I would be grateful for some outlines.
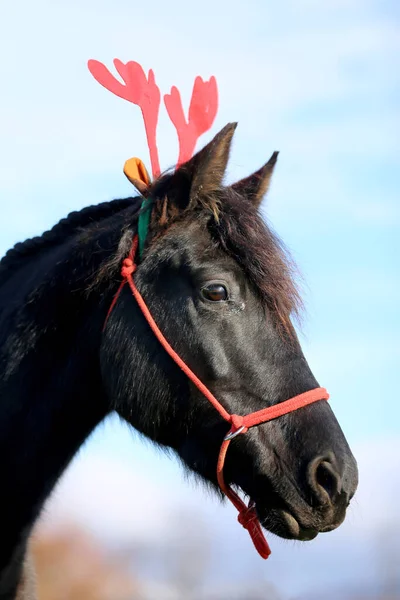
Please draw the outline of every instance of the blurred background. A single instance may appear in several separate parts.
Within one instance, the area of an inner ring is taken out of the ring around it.
[[[126,158],[137,155],[149,164],[141,111],[103,89],[87,72],[87,59],[99,59],[112,69],[112,58],[138,61],[147,70],[152,67],[163,94],[177,84],[187,107],[195,75],[217,76],[221,104],[215,126],[201,141],[201,146],[229,121],[239,121],[227,179],[231,182],[257,169],[276,148],[281,152],[270,193],[263,210],[298,262],[305,280],[304,293],[307,310],[301,335],[304,350],[317,379],[331,393],[331,402],[360,466],[360,487],[343,526],[308,543],[288,542],[269,535],[273,553],[267,563],[258,558],[245,532],[237,525],[235,511],[185,476],[177,462],[157,450],[113,416],[100,426],[82,448],[48,502],[34,540],[41,600],[204,600],[392,600],[400,598],[400,405],[397,386],[400,360],[399,278],[400,234],[399,168],[400,164],[400,5],[397,0],[269,0],[180,2],[107,0],[22,0],[0,4],[0,255],[16,242],[44,231],[72,210],[133,193],[121,170]],[[175,131],[162,109],[158,136],[162,170],[174,164],[179,154]]]

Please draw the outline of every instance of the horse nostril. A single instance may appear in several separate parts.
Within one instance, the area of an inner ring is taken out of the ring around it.
[[[319,504],[326,504],[329,502],[334,502],[336,497],[341,492],[341,479],[339,474],[336,469],[334,462],[325,457],[316,459],[309,465],[309,482],[314,496],[317,500]]]
[[[331,499],[339,492],[339,482],[340,482],[338,474],[334,470],[332,464],[326,461],[322,461],[318,466],[316,472],[316,483],[326,491]]]

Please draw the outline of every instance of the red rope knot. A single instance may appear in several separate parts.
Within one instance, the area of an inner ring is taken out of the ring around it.
[[[240,430],[240,433],[245,433],[249,430],[248,429],[245,425],[245,421],[243,416],[239,416],[239,415],[235,414],[231,415],[231,422],[232,424],[231,433],[234,434]]]
[[[251,506],[247,507],[239,513],[237,518],[239,523],[246,529],[248,530],[252,522],[256,521],[258,517],[257,516],[254,506]]]
[[[124,279],[126,279],[135,272],[136,268],[136,266],[131,258],[126,258],[123,260],[123,264],[121,270],[121,274]]]

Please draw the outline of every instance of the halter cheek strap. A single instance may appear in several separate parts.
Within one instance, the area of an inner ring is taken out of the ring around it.
[[[230,424],[230,429],[223,441],[220,450],[217,463],[217,480],[221,489],[238,510],[238,521],[248,531],[257,550],[262,558],[267,559],[271,552],[257,516],[255,505],[251,500],[248,507],[236,492],[225,482],[223,472],[227,451],[232,440],[239,435],[244,434],[252,427],[279,417],[290,412],[297,410],[317,401],[329,399],[329,395],[324,388],[315,388],[276,405],[242,416],[229,413],[175,351],[164,336],[154,320],[143,298],[137,288],[133,279],[133,275],[137,268],[135,259],[140,239],[136,235],[128,258],[124,259],[121,271],[122,281],[109,309],[105,322],[103,330],[125,284],[129,285],[131,291],[152,331],[166,352],[218,412],[225,421]]]

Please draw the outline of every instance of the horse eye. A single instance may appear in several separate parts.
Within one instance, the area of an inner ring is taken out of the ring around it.
[[[220,302],[228,300],[228,293],[226,287],[221,284],[211,284],[201,289],[202,295],[208,300],[215,302]]]

